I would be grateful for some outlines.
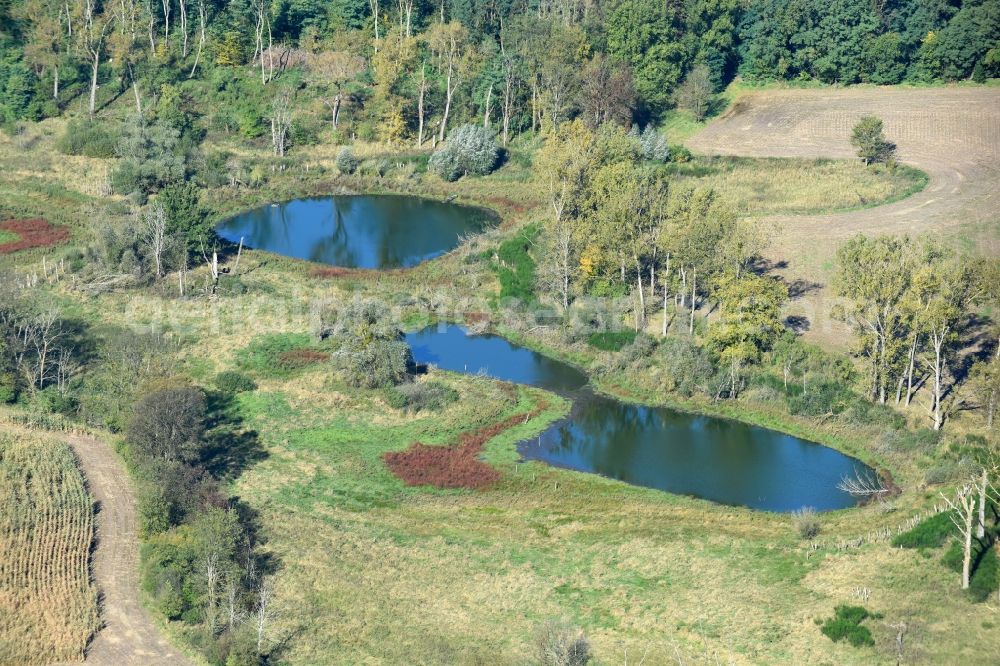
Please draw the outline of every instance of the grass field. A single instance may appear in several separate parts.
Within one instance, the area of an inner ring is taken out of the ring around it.
[[[682,165],[677,171],[678,181],[697,187],[711,187],[728,199],[742,212],[749,214],[785,214],[792,215],[838,211],[877,206],[909,196],[926,185],[928,177],[920,171],[906,167],[894,169],[870,169],[858,162],[844,160],[771,158],[743,158],[709,157],[696,159],[686,168]]]
[[[460,391],[460,400],[437,415],[408,417],[387,407],[376,393],[350,393],[320,368],[286,381],[262,380],[258,393],[241,395],[238,409],[246,424],[261,433],[267,457],[235,482],[233,492],[260,510],[272,552],[283,562],[277,590],[283,610],[280,634],[296,636],[286,657],[290,663],[524,664],[532,661],[534,632],[548,619],[565,619],[587,632],[600,665],[646,658],[646,663],[895,663],[894,632],[887,624],[907,622],[907,662],[940,663],[966,654],[1000,658],[990,638],[997,611],[968,602],[958,589],[956,576],[932,555],[894,549],[885,541],[840,550],[835,544],[905,520],[927,501],[921,493],[907,493],[890,514],[876,506],[823,515],[816,549],[797,535],[789,517],[717,505],[518,460],[513,445],[565,410],[563,403],[487,443],[484,459],[503,473],[498,485],[478,491],[407,488],[380,461],[381,453],[404,449],[411,441],[444,444],[458,432],[529,410],[544,394],[478,378],[435,372],[432,377]],[[860,649],[831,643],[813,622],[831,615],[836,604],[859,603],[855,589],[868,588],[867,608],[885,614],[885,622],[872,625],[876,647]]]
[[[533,635],[544,621],[563,618],[587,632],[599,664],[731,663],[897,664],[895,624],[906,623],[904,663],[1000,662],[1000,615],[993,604],[971,604],[937,553],[893,549],[885,539],[864,539],[884,528],[894,529],[933,505],[937,489],[923,485],[923,471],[910,459],[885,460],[907,491],[889,509],[875,505],[820,516],[821,534],[814,543],[800,539],[789,517],[727,507],[518,460],[513,446],[565,412],[568,406],[553,395],[433,370],[429,378],[455,388],[461,398],[438,413],[409,414],[389,407],[381,393],[348,388],[323,364],[283,377],[257,376],[258,390],[240,395],[234,408],[246,428],[259,432],[263,456],[232,483],[231,491],[259,512],[267,549],[277,556],[278,635],[288,637],[287,663],[525,664],[533,659]],[[295,149],[311,169],[275,173],[262,189],[208,191],[206,201],[218,215],[301,194],[340,191],[405,191],[490,205],[504,213],[502,225],[438,260],[405,272],[351,273],[326,280],[307,263],[245,251],[240,275],[225,276],[219,299],[173,298],[173,281],[154,289],[84,296],[66,281],[52,289],[71,312],[92,324],[166,328],[180,348],[178,370],[207,386],[217,372],[236,367],[236,353],[266,331],[310,333],[309,302],[361,294],[399,303],[401,295],[427,306],[406,311],[417,321],[445,302],[462,312],[483,312],[496,288],[493,274],[467,259],[493,247],[516,226],[546,215],[544,192],[532,187],[529,146],[515,146],[508,164],[492,177],[450,184],[419,174],[411,163],[380,178],[367,173],[348,179],[317,167],[331,167],[339,149],[327,145]],[[826,160],[804,151],[784,157],[700,157],[677,169],[678,180],[724,188],[745,212],[808,221],[817,228],[792,226],[779,242],[795,260],[812,256],[819,222],[831,210],[864,208],[899,199],[924,183],[917,171],[877,172],[844,159]],[[118,197],[99,198],[109,162],[61,158],[52,148],[63,128],[58,120],[34,127],[24,149],[0,136],[0,206],[0,218],[40,216],[72,229],[74,241],[87,241],[101,215],[114,215]],[[546,411],[486,443],[483,458],[501,472],[500,482],[484,490],[445,490],[406,486],[386,469],[381,456],[413,443],[446,444],[462,433],[533,410],[544,400]],[[740,402],[727,414],[794,432],[874,460],[877,432],[840,432]],[[840,604],[861,604],[885,617],[869,623],[877,644],[859,649],[829,641],[816,626]],[[0,258],[0,266],[36,271],[42,256],[54,257],[59,250],[39,248]],[[996,228],[991,218],[963,223],[970,242]],[[679,117],[667,129],[672,142],[701,127]],[[557,347],[550,349],[588,364],[599,359],[595,351]],[[533,347],[549,346],[544,332],[520,331]],[[192,272],[189,283],[200,290],[207,280],[203,266]],[[602,389],[632,390],[613,376]],[[370,145],[358,154],[374,157],[379,149]],[[860,212],[877,221],[882,209]]]
[[[90,579],[89,555],[94,536],[94,511],[92,502],[72,454],[66,445],[48,437],[18,433],[2,433],[0,437],[0,541],[0,662],[7,664],[44,664],[56,661],[82,660],[84,647],[98,626],[97,593]]]

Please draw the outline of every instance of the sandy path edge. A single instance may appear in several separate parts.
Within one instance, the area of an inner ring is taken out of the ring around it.
[[[83,435],[68,435],[63,438],[73,449],[92,496],[97,503],[96,528],[96,544],[91,568],[101,596],[101,627],[86,650],[85,663],[111,666],[132,664],[165,665],[189,665],[193,663],[163,637],[139,599],[139,545],[137,527],[136,502],[130,479],[118,456],[105,441]]]

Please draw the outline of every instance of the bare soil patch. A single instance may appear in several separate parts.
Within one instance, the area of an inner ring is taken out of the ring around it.
[[[849,142],[850,129],[864,114],[882,117],[888,139],[897,144],[898,161],[926,171],[930,179],[925,189],[893,204],[841,213],[768,216],[776,231],[770,254],[776,271],[790,282],[819,280],[821,287],[802,294],[790,306],[790,314],[807,319],[806,337],[834,346],[844,346],[849,339],[842,325],[829,319],[832,295],[828,287],[836,248],[846,239],[857,234],[936,234],[977,253],[1000,255],[1000,143],[1000,88],[934,88],[930,89],[872,88],[779,90],[746,93],[724,114],[686,142],[689,148],[700,153],[759,157],[854,158],[854,151]]]

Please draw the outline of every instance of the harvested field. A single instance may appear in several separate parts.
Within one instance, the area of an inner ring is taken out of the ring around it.
[[[852,126],[864,115],[877,115],[884,120],[887,138],[897,144],[899,162],[924,170],[931,180],[921,192],[891,204],[841,213],[769,216],[776,230],[771,254],[780,273],[796,286],[797,299],[790,312],[809,319],[808,338],[841,347],[847,340],[841,325],[829,319],[829,293],[825,287],[832,270],[832,260],[839,244],[856,233],[935,234],[976,253],[1000,255],[1000,88],[957,87],[922,89],[860,87],[847,89],[809,89],[750,92],[740,96],[726,113],[685,143],[698,153],[757,157],[852,158],[855,154],[848,140]]]
[[[85,646],[99,626],[96,588],[90,577],[89,555],[94,538],[94,506],[70,449],[63,443],[46,437],[24,434],[2,434],[0,438],[0,501],[4,509],[0,516],[0,662],[7,664],[44,664],[56,661],[82,660]]]
[[[0,243],[0,254],[11,254],[18,251],[32,248],[53,246],[64,242],[69,239],[70,234],[66,229],[55,226],[43,219],[35,218],[33,219],[7,220],[0,222],[0,232],[8,232],[4,235],[10,234],[14,238],[6,242]]]

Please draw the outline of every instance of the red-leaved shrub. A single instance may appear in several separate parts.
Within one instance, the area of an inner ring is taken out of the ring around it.
[[[11,232],[17,235],[17,239],[7,243],[0,244],[0,254],[9,254],[31,248],[52,246],[66,241],[70,235],[65,228],[54,226],[44,219],[35,218],[31,219],[8,220],[0,222],[0,230]]]
[[[412,443],[406,450],[399,452],[386,452],[382,458],[390,470],[408,486],[429,485],[441,488],[485,488],[500,479],[500,472],[478,458],[485,443],[510,428],[525,422],[542,411],[547,405],[539,404],[535,409],[527,413],[514,415],[503,421],[460,434],[455,443],[448,446],[432,446],[416,442]]]

